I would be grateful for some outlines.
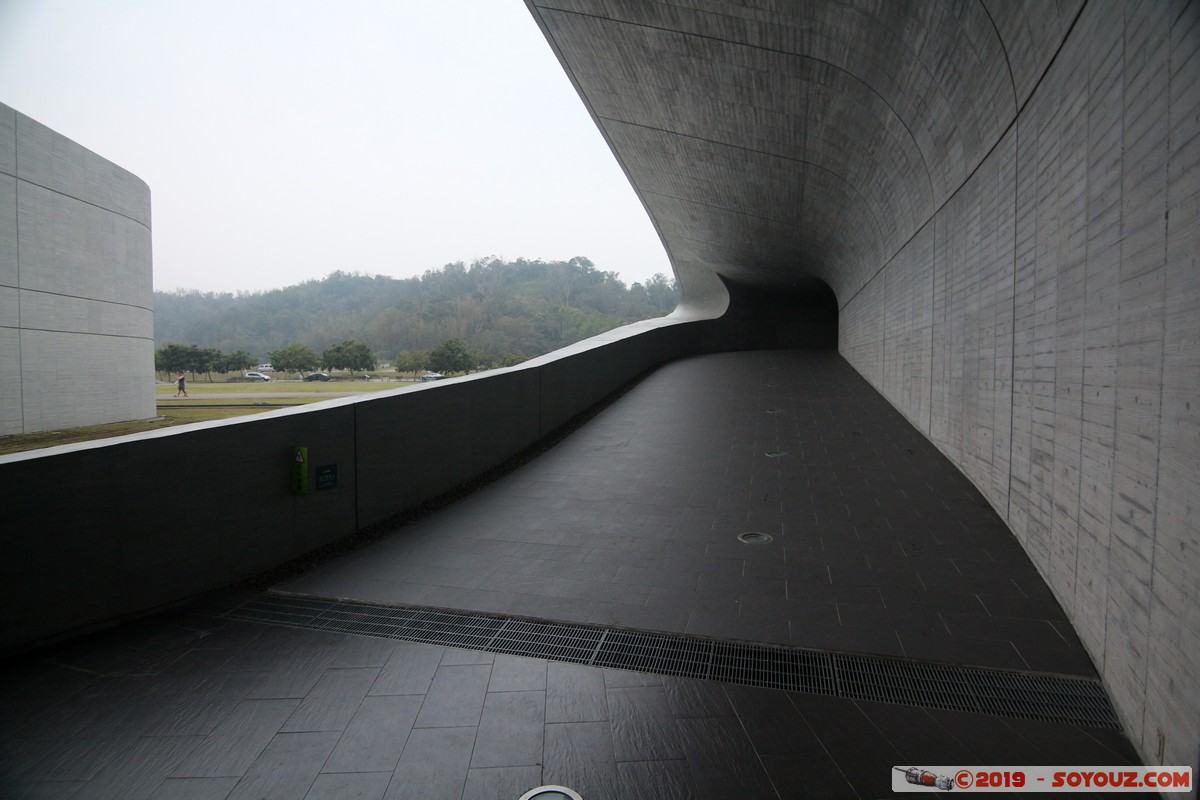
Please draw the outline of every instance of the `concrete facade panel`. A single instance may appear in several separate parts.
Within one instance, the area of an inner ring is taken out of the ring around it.
[[[884,385],[889,387],[889,396],[900,400],[896,405],[913,424],[924,430],[929,427],[933,331],[933,272],[926,267],[932,262],[934,238],[932,226],[923,229],[897,256],[882,275],[886,287],[884,294],[889,300],[885,308],[884,330],[889,332],[884,359]]]
[[[854,302],[844,307],[839,315],[839,348],[844,356],[862,374],[876,386],[882,382],[885,372],[885,356],[886,344],[884,336],[883,317],[885,310],[884,303],[886,287],[882,278],[867,284],[856,295]]]
[[[1081,16],[1075,33],[1030,96],[1012,134],[1016,145],[998,149],[931,222],[936,232],[930,303],[934,328],[930,422],[922,428],[998,508],[1046,578],[1090,651],[1135,740],[1152,763],[1195,763],[1200,695],[1185,677],[1200,672],[1195,571],[1200,559],[1198,527],[1192,514],[1200,467],[1199,330],[1200,277],[1196,153],[1196,68],[1196,14],[1193,5],[1090,4]],[[848,344],[867,337],[856,325],[876,322],[859,313],[862,292],[842,312],[842,352],[873,382],[876,371]],[[989,459],[982,444],[1004,414],[1003,394],[1010,397],[1010,457]],[[903,337],[912,312],[889,311],[884,338]],[[1010,390],[999,381],[990,393],[983,373],[1003,375],[1003,350],[1012,350]],[[882,273],[895,288],[905,284],[905,259],[895,258]],[[910,403],[900,385],[889,379],[878,385],[901,410]],[[989,178],[1003,164],[1016,181]],[[888,291],[888,303],[907,303],[903,291]],[[996,210],[973,213],[982,195]],[[1014,322],[1010,334],[1001,322],[1007,313]],[[899,365],[886,365],[883,373],[901,374]]]
[[[1010,446],[1012,360],[1013,222],[1012,204],[997,201],[1013,192],[1013,171],[1001,166],[1012,161],[1001,156],[987,162],[945,208],[932,229],[936,231],[935,269],[928,271],[935,291],[929,295],[933,322],[931,355],[937,401],[932,404],[927,427],[932,438],[974,479],[993,505],[1004,506],[1008,494],[1007,468]],[[998,153],[1011,153],[1016,139],[1009,135],[997,148]]]
[[[139,224],[107,210],[37,186],[21,183],[18,188],[18,212],[20,221],[20,260],[23,289],[115,302],[148,309],[153,307],[152,278],[150,271],[149,230]]]
[[[1021,0],[1015,3],[1006,3],[1001,0],[983,0],[990,18],[996,26],[1004,43],[1009,64],[1013,72],[1012,79],[1018,107],[1027,102],[1050,63],[1058,43],[1062,41],[1083,4],[1083,0],[1066,0],[1062,2],[1048,3],[1037,0]]]
[[[1121,27],[1107,24],[1104,15],[1087,15],[1081,22],[1082,38],[1089,46],[1085,58],[1089,65],[1087,165],[1087,255],[1085,265],[1083,381],[1081,410],[1080,485],[1080,541],[1074,603],[1076,627],[1084,641],[1103,642],[1107,625],[1115,441],[1117,325],[1112,324],[1112,309],[1116,307],[1120,257],[1121,165],[1123,99]],[[1103,672],[1106,654],[1093,650],[1093,658]]]
[[[20,331],[21,365],[21,383],[24,399],[24,423],[28,431],[99,424],[115,421],[153,418],[156,412],[153,390],[144,388],[145,360],[153,358],[153,343],[141,338],[118,337],[81,333],[24,329]],[[117,413],[129,415],[115,418]]]
[[[22,426],[22,402],[21,385],[18,380],[0,379],[0,431],[20,430]],[[17,327],[0,326],[0,376],[15,376],[20,374],[21,355],[20,346],[20,331]],[[0,288],[0,303],[5,311],[15,306],[15,292]]]
[[[152,262],[148,188],[140,179],[4,105],[0,107],[0,225],[0,327],[11,331],[3,356],[5,412],[0,417],[0,435],[153,417],[153,315]]]
[[[930,419],[922,424],[899,376],[911,371],[899,346],[917,313],[908,309],[909,245],[885,266],[887,313],[865,313],[880,301],[861,291],[842,309],[840,351],[951,458],[1000,511],[1067,611],[1148,763],[1195,764],[1200,733],[1200,692],[1193,681],[1200,655],[1196,570],[1200,564],[1200,535],[1193,510],[1200,473],[1200,347],[1200,267],[1200,173],[1196,6],[1192,4],[1093,3],[1084,8],[1070,37],[1042,75],[1016,76],[1018,92],[1029,89],[1015,127],[929,223],[934,252],[924,257],[932,329]],[[1080,10],[1036,3],[1028,20],[1004,14],[998,23],[1011,56]],[[882,369],[860,343],[887,340]],[[1011,417],[1010,440],[1003,439],[1005,413]],[[860,330],[881,323],[883,331]]]
[[[12,286],[0,285],[0,330],[18,331],[20,315],[19,290]],[[16,382],[9,382],[16,388]],[[14,362],[17,367],[20,362]]]
[[[1150,753],[1183,748],[1172,740],[1200,741],[1200,712],[1183,676],[1200,674],[1200,584],[1196,579],[1196,565],[1200,560],[1200,521],[1197,514],[1196,476],[1200,474],[1200,291],[1196,290],[1200,274],[1200,140],[1196,137],[1200,129],[1200,11],[1195,4],[1176,3],[1168,7],[1173,20],[1169,50],[1168,152],[1167,159],[1163,348],[1160,405],[1160,445],[1158,453],[1151,604],[1148,635],[1152,645],[1147,656],[1145,689],[1147,725],[1142,733],[1143,750]],[[1156,646],[1160,641],[1179,642],[1173,649]]]
[[[16,122],[17,116],[16,111],[0,103],[0,174],[15,176],[16,172]]]
[[[17,184],[11,175],[0,173],[0,287],[16,287],[18,283]],[[0,325],[15,325],[17,320],[15,316],[0,316]]]
[[[129,219],[149,230],[151,222],[149,189],[143,181],[127,171],[17,111],[16,117],[17,179],[61,195],[93,205]]]
[[[106,337],[141,338],[146,330],[153,326],[153,312],[147,308],[83,297],[64,296],[40,291],[20,291],[21,328],[32,330],[91,334]]]

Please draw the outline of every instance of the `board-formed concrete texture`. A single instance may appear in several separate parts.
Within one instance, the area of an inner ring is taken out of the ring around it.
[[[1200,751],[1200,531],[1195,507],[1200,474],[1200,77],[1200,4],[1168,1],[776,2],[597,0],[526,0],[658,228],[680,280],[685,304],[720,305],[724,286],[755,286],[780,295],[815,276],[838,297],[840,353],[972,480],[1019,538],[1073,621],[1147,763],[1198,764]]]
[[[153,302],[151,264],[150,192],[145,183],[125,170],[11,108],[0,105],[0,436],[153,417]]]

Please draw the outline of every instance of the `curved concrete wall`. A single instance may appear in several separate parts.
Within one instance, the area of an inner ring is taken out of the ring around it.
[[[20,113],[0,103],[0,436],[154,416],[150,191],[142,180]]]
[[[852,297],[841,297],[840,346],[843,355],[971,478],[1018,536],[1074,622],[1142,754],[1150,763],[1197,764],[1200,735],[1200,536],[1195,491],[1200,481],[1200,216],[1200,80],[1200,14],[1195,3],[1089,4],[1014,122],[976,169],[884,268]]]
[[[1183,0],[983,0],[900,3],[841,0],[765,4],[730,0],[696,0],[682,4],[610,0],[526,0],[529,7],[655,222],[678,274],[685,299],[706,300],[717,277],[770,294],[791,291],[806,277],[820,278],[838,295],[841,352],[976,482],[1028,549],[1078,628],[1148,763],[1200,764],[1200,536],[1192,506],[1200,484],[1199,309],[1200,195],[1200,3]]]

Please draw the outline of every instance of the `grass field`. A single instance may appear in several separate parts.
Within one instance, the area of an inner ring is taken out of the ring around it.
[[[187,381],[188,398],[175,398],[176,384],[156,383],[155,396],[158,416],[150,420],[126,422],[0,437],[0,455],[131,434],[183,424],[256,414],[278,407],[318,402],[335,396],[384,391],[413,385],[410,380],[305,382],[298,380],[274,380],[270,382],[239,383]]]

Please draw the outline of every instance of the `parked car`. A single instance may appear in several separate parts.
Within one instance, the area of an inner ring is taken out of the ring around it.
[[[422,381],[434,381],[442,379],[446,377],[442,374],[434,372],[423,374],[420,379]]]
[[[247,372],[244,376],[245,379],[251,381],[261,381],[266,382],[271,380],[270,376],[264,374],[260,372]]]
[[[308,375],[304,379],[304,381],[327,381],[331,380],[330,376],[326,373],[320,372],[315,372]]]

